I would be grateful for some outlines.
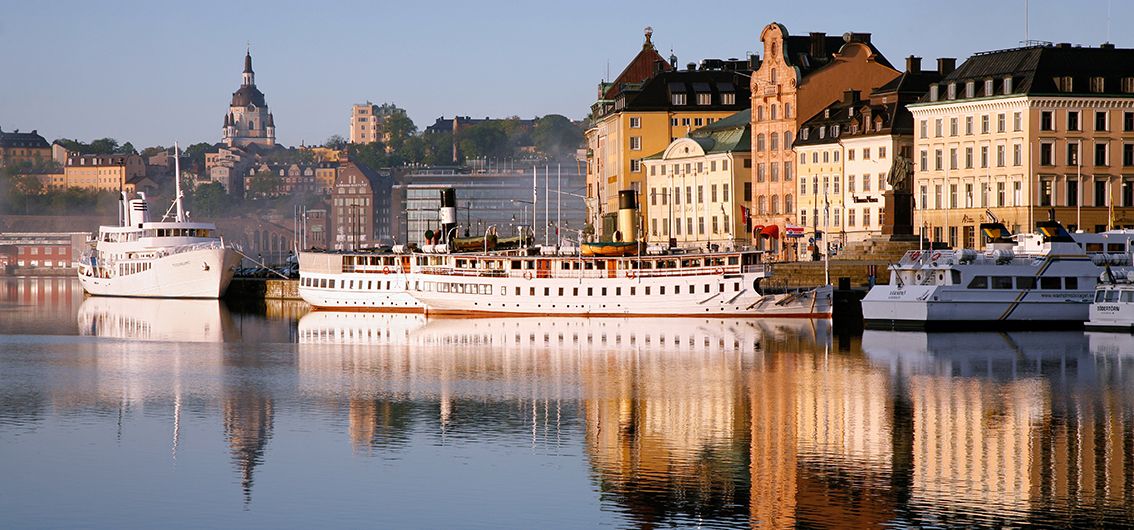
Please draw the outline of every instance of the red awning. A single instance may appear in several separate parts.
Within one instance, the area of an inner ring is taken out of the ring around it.
[[[754,225],[752,231],[753,238],[759,236],[763,229],[764,229],[764,225]]]
[[[779,235],[779,229],[778,225],[770,225],[763,227],[760,233],[763,236],[765,236],[778,239]]]

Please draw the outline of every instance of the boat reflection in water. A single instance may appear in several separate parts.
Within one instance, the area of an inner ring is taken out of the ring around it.
[[[1091,352],[1107,348],[1080,331],[999,333],[938,333],[867,331],[861,345],[869,360],[888,369],[895,384],[894,408],[909,410],[908,432],[901,436],[910,468],[908,483],[911,509],[932,510],[947,506],[949,511],[968,514],[951,521],[966,524],[997,525],[1026,519],[1038,525],[1063,525],[1078,521],[1129,521],[1134,512],[1128,500],[1134,495],[1134,426],[1127,387],[1131,378],[1110,368],[1107,358]]]
[[[89,297],[78,308],[78,326],[81,335],[123,339],[186,342],[228,342],[238,340],[240,335],[223,301],[212,299],[166,299],[144,298]]]

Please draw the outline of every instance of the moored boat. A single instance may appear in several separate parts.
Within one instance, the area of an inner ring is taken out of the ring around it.
[[[406,288],[410,270],[411,255],[388,252],[305,252],[299,252],[299,294],[302,299],[317,309],[394,311],[407,312],[421,312],[423,305],[407,293]]]
[[[1104,282],[1099,283],[1095,291],[1093,300],[1089,308],[1089,319],[1084,325],[1087,329],[1105,331],[1122,331],[1129,332],[1134,331],[1134,280],[1134,273],[1126,272],[1116,273],[1109,269],[1103,274]]]

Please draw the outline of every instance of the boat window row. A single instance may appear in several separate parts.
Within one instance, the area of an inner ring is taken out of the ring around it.
[[[1124,303],[1134,303],[1134,290],[1128,289],[1124,289],[1120,290],[1116,289],[1104,289],[1096,291],[1095,302],[1115,303],[1120,301]]]
[[[1105,243],[1105,252],[1112,253],[1126,253],[1126,243]],[[1104,252],[1104,243],[1099,242],[1093,243],[1088,242],[1084,246],[1085,252],[1092,253]]]
[[[336,279],[303,277],[305,278],[300,278],[300,285],[306,287],[335,289],[337,285],[340,289],[348,290],[391,290],[391,281],[359,280],[342,280],[337,282]]]
[[[587,258],[560,259],[556,260],[536,259],[486,259],[454,258],[453,266],[458,269],[501,270],[543,270],[553,267],[549,262],[554,261],[559,263],[558,268],[562,270],[603,270],[619,268],[624,269],[669,269],[735,266],[740,264],[740,257],[736,255],[732,256],[684,258],[669,257],[661,259],[634,259],[621,261]],[[417,264],[424,266],[445,266],[444,257],[433,257],[433,263],[429,263],[429,257],[420,257]]]
[[[121,276],[131,275],[147,271],[151,268],[151,263],[147,262],[130,262],[126,263],[118,263],[118,274]]]
[[[213,237],[213,230],[204,228],[158,228],[156,229],[147,229],[143,232],[145,237],[184,237],[207,238]]]
[[[1033,289],[1054,290],[1079,290],[1078,277],[1058,277],[1010,276],[974,276],[968,285],[968,289],[1029,290]]]
[[[626,293],[630,296],[645,295],[666,295],[668,286],[591,287],[555,287],[512,287],[512,295],[517,296],[573,297],[584,296],[622,296]],[[426,282],[414,282],[414,290],[425,292],[432,292],[466,294],[493,295],[492,284],[457,282]],[[697,294],[700,286],[702,294],[725,293],[727,289],[725,283],[705,284],[699,285],[674,285],[668,292],[672,294]],[[499,296],[509,296],[509,287],[500,285]],[[739,282],[732,282],[732,292],[739,292],[741,288]]]
[[[136,230],[129,232],[105,232],[101,234],[101,240],[104,242],[116,243],[137,241],[139,234]]]
[[[343,257],[343,265],[348,266],[397,266],[396,257],[392,256],[363,256],[347,255]]]

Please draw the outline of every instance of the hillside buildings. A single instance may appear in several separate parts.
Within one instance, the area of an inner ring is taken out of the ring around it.
[[[50,183],[51,188],[80,188],[90,190],[134,193],[142,179],[146,177],[146,165],[139,155],[116,154],[103,155],[71,153],[67,160],[59,181]]]
[[[755,211],[752,223],[757,226],[778,226],[777,232],[784,233],[787,224],[795,222],[795,155],[791,148],[802,123],[842,97],[845,90],[857,90],[864,94],[894,79],[899,73],[873,44],[869,33],[848,33],[841,37],[829,37],[824,33],[811,33],[806,36],[790,35],[782,24],[772,22],[762,30],[760,39],[764,48],[764,58],[751,75],[752,147],[753,170],[751,177]],[[783,252],[780,238],[770,237],[753,237],[757,245],[772,252]]]
[[[699,63],[689,63],[684,70],[678,70],[676,57],[662,58],[652,42],[652,29],[646,28],[642,49],[613,81],[598,84],[598,97],[591,109],[593,125],[585,134],[587,149],[587,222],[593,225],[600,239],[608,239],[615,229],[618,191],[632,189],[642,194],[646,176],[642,162],[648,156],[664,150],[672,142],[696,129],[732,115],[748,106],[748,72],[757,61],[707,59]],[[639,201],[645,218],[651,218],[649,202]]]
[[[250,51],[245,55],[242,83],[239,89],[233,93],[229,109],[224,118],[222,141],[227,146],[244,147],[253,144],[270,147],[276,144],[274,118],[266,103],[264,94],[255,86],[255,76],[252,66]]]
[[[364,144],[378,141],[389,142],[388,134],[383,132],[383,124],[386,117],[394,113],[403,113],[405,111],[389,104],[376,105],[369,102],[363,104],[353,104],[350,122],[349,143]]]
[[[1118,49],[1109,44],[1089,49],[1062,43],[978,53],[930,87],[919,103],[909,106],[916,124],[915,225],[927,237],[954,247],[979,245],[978,227],[990,212],[1015,230],[1030,230],[1036,220],[1045,219],[1052,208],[1058,220],[1071,228],[1098,232],[1111,227],[1134,227],[1134,75],[1129,66],[1134,63],[1134,49]]]
[[[29,133],[22,133],[17,130],[9,132],[0,129],[0,167],[13,166],[26,163],[36,165],[40,165],[52,161],[52,147],[35,129]]]

